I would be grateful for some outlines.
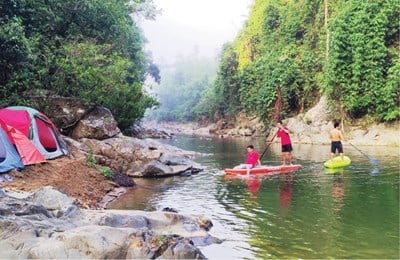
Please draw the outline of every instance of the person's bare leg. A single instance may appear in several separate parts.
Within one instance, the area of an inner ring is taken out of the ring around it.
[[[282,152],[282,165],[285,165],[286,163],[286,156],[285,152]]]
[[[343,161],[344,157],[344,154],[342,153],[340,153],[341,158]]]
[[[289,152],[288,155],[289,159],[288,157],[289,161],[289,164],[292,165],[292,158],[293,160],[292,152]]]

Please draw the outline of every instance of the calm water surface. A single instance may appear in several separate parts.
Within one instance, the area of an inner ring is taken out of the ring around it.
[[[204,215],[210,218],[214,225],[210,232],[214,236],[225,240],[222,244],[200,247],[203,253],[210,259],[239,259],[294,258],[301,259],[318,258],[399,259],[399,188],[400,160],[399,148],[358,146],[367,155],[379,161],[379,167],[375,167],[368,158],[349,145],[344,146],[345,152],[352,160],[352,164],[343,170],[327,173],[322,164],[329,156],[329,146],[294,144],[295,162],[302,164],[303,168],[293,173],[272,175],[260,177],[225,178],[223,168],[236,165],[244,160],[246,155],[246,146],[251,143],[262,153],[265,147],[263,139],[226,139],[179,136],[173,139],[160,141],[188,150],[196,151],[207,154],[195,160],[206,168],[202,173],[188,177],[177,177],[145,180],[139,179],[138,184],[139,188],[132,190],[110,206],[109,208],[147,210],[160,210],[165,207],[171,207],[183,214],[194,215]],[[263,164],[275,165],[280,164],[280,144],[273,144],[261,159]]]

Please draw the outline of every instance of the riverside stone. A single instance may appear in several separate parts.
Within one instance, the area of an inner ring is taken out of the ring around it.
[[[211,221],[202,216],[186,216],[171,212],[150,212],[126,210],[87,210],[76,208],[68,214],[57,217],[50,213],[52,210],[70,208],[74,205],[71,199],[65,199],[65,194],[50,187],[46,187],[33,192],[32,196],[28,196],[23,199],[9,196],[7,192],[0,190],[0,250],[2,258],[65,259],[77,258],[110,259],[132,259],[136,258],[147,259],[158,257],[162,259],[206,259],[190,237],[195,237],[197,241],[212,243],[220,241],[209,236],[208,230],[212,225]],[[48,196],[56,196],[57,200],[47,204],[50,208],[38,203]],[[60,203],[62,200],[65,204]]]

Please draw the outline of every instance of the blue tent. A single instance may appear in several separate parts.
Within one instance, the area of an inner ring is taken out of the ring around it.
[[[24,168],[24,164],[22,162],[21,158],[16,150],[14,146],[10,141],[6,132],[0,127],[0,173],[7,172],[11,170],[16,168],[18,169],[22,169]]]

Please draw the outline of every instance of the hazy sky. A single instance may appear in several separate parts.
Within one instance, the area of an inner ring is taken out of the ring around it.
[[[153,0],[157,7],[162,10],[162,14],[158,15],[155,21],[144,21],[141,26],[148,41],[145,48],[152,53],[154,61],[158,64],[170,63],[179,55],[188,56],[197,52],[199,56],[216,57],[223,44],[234,39],[237,33],[241,28],[247,18],[252,0]]]

